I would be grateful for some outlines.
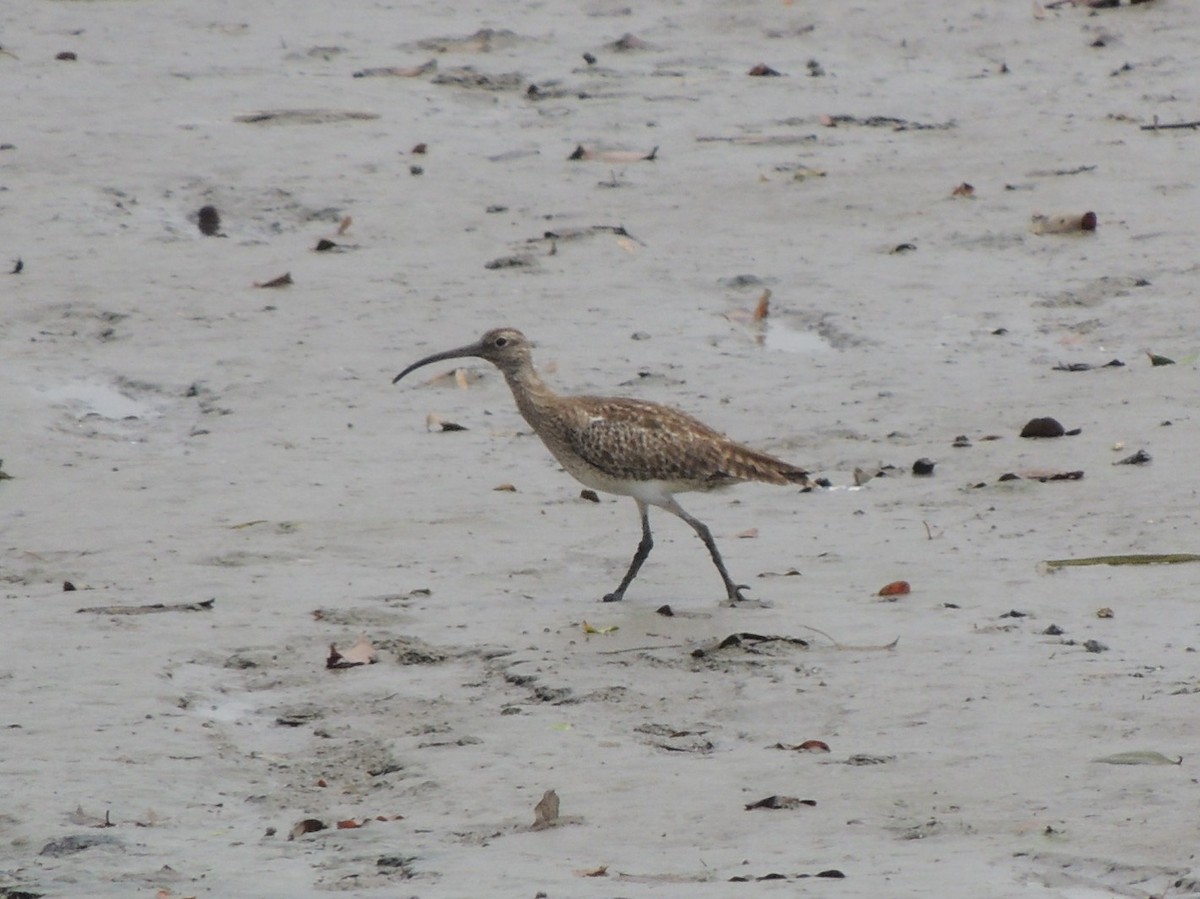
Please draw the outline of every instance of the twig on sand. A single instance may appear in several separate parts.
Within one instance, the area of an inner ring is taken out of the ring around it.
[[[1136,554],[1110,555],[1067,559],[1047,560],[1042,563],[1046,568],[1052,570],[1065,567],[1100,565],[1129,565],[1174,564],[1200,561],[1200,554],[1186,553],[1174,554]]]
[[[1139,126],[1141,130],[1146,131],[1171,130],[1195,130],[1200,129],[1200,120],[1172,123],[1160,123],[1156,115],[1152,124]]]
[[[811,626],[805,625],[799,625],[802,627],[826,638],[833,644],[834,648],[840,651],[877,651],[884,650],[889,651],[895,649],[898,644],[899,637],[886,644],[872,644],[860,645],[842,644],[826,632]]]
[[[163,612],[184,611],[188,612],[197,611],[212,611],[215,602],[214,598],[204,601],[170,604],[159,603],[134,606],[127,606],[117,605],[80,608],[76,612],[116,615],[130,615],[149,614]]]

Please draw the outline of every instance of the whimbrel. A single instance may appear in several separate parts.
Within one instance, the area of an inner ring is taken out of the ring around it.
[[[742,601],[744,588],[731,579],[708,526],[687,513],[674,498],[677,492],[712,490],[745,481],[808,486],[807,471],[736,442],[673,407],[631,398],[558,395],[547,386],[534,369],[530,341],[519,331],[508,327],[489,330],[476,343],[430,355],[407,367],[392,380],[394,384],[416,369],[438,361],[466,357],[480,357],[498,366],[508,384],[521,414],[566,471],[589,488],[635,499],[643,532],[632,562],[617,588],[603,598],[605,602],[620,601],[654,546],[648,516],[648,506],[660,507],[686,521],[705,544],[721,576],[730,602]]]

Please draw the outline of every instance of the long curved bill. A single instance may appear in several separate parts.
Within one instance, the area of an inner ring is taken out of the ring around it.
[[[414,363],[395,376],[392,382],[394,384],[398,382],[411,372],[417,369],[432,363],[449,359],[478,356],[482,354],[482,346],[480,341],[469,345],[433,354]]]

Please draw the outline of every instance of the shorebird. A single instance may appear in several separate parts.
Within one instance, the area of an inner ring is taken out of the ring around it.
[[[669,406],[633,398],[559,395],[546,385],[533,367],[531,343],[522,332],[509,327],[490,330],[474,343],[427,356],[404,369],[393,380],[394,385],[414,370],[439,361],[474,356],[491,362],[503,373],[521,414],[566,471],[588,488],[635,499],[643,532],[632,561],[620,584],[603,598],[605,602],[620,601],[654,546],[647,512],[650,506],[660,507],[687,522],[705,544],[722,579],[730,602],[745,601],[742,591],[749,588],[732,581],[710,531],[704,523],[687,513],[673,497],[678,492],[713,490],[746,481],[809,486],[806,470],[738,443],[683,412]]]

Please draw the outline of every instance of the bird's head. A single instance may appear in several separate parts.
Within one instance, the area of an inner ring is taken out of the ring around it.
[[[489,361],[506,373],[532,365],[532,344],[521,331],[506,327],[489,330],[477,341],[468,345],[430,355],[410,365],[393,379],[394,384],[416,369],[435,362],[464,357],[477,357]]]

